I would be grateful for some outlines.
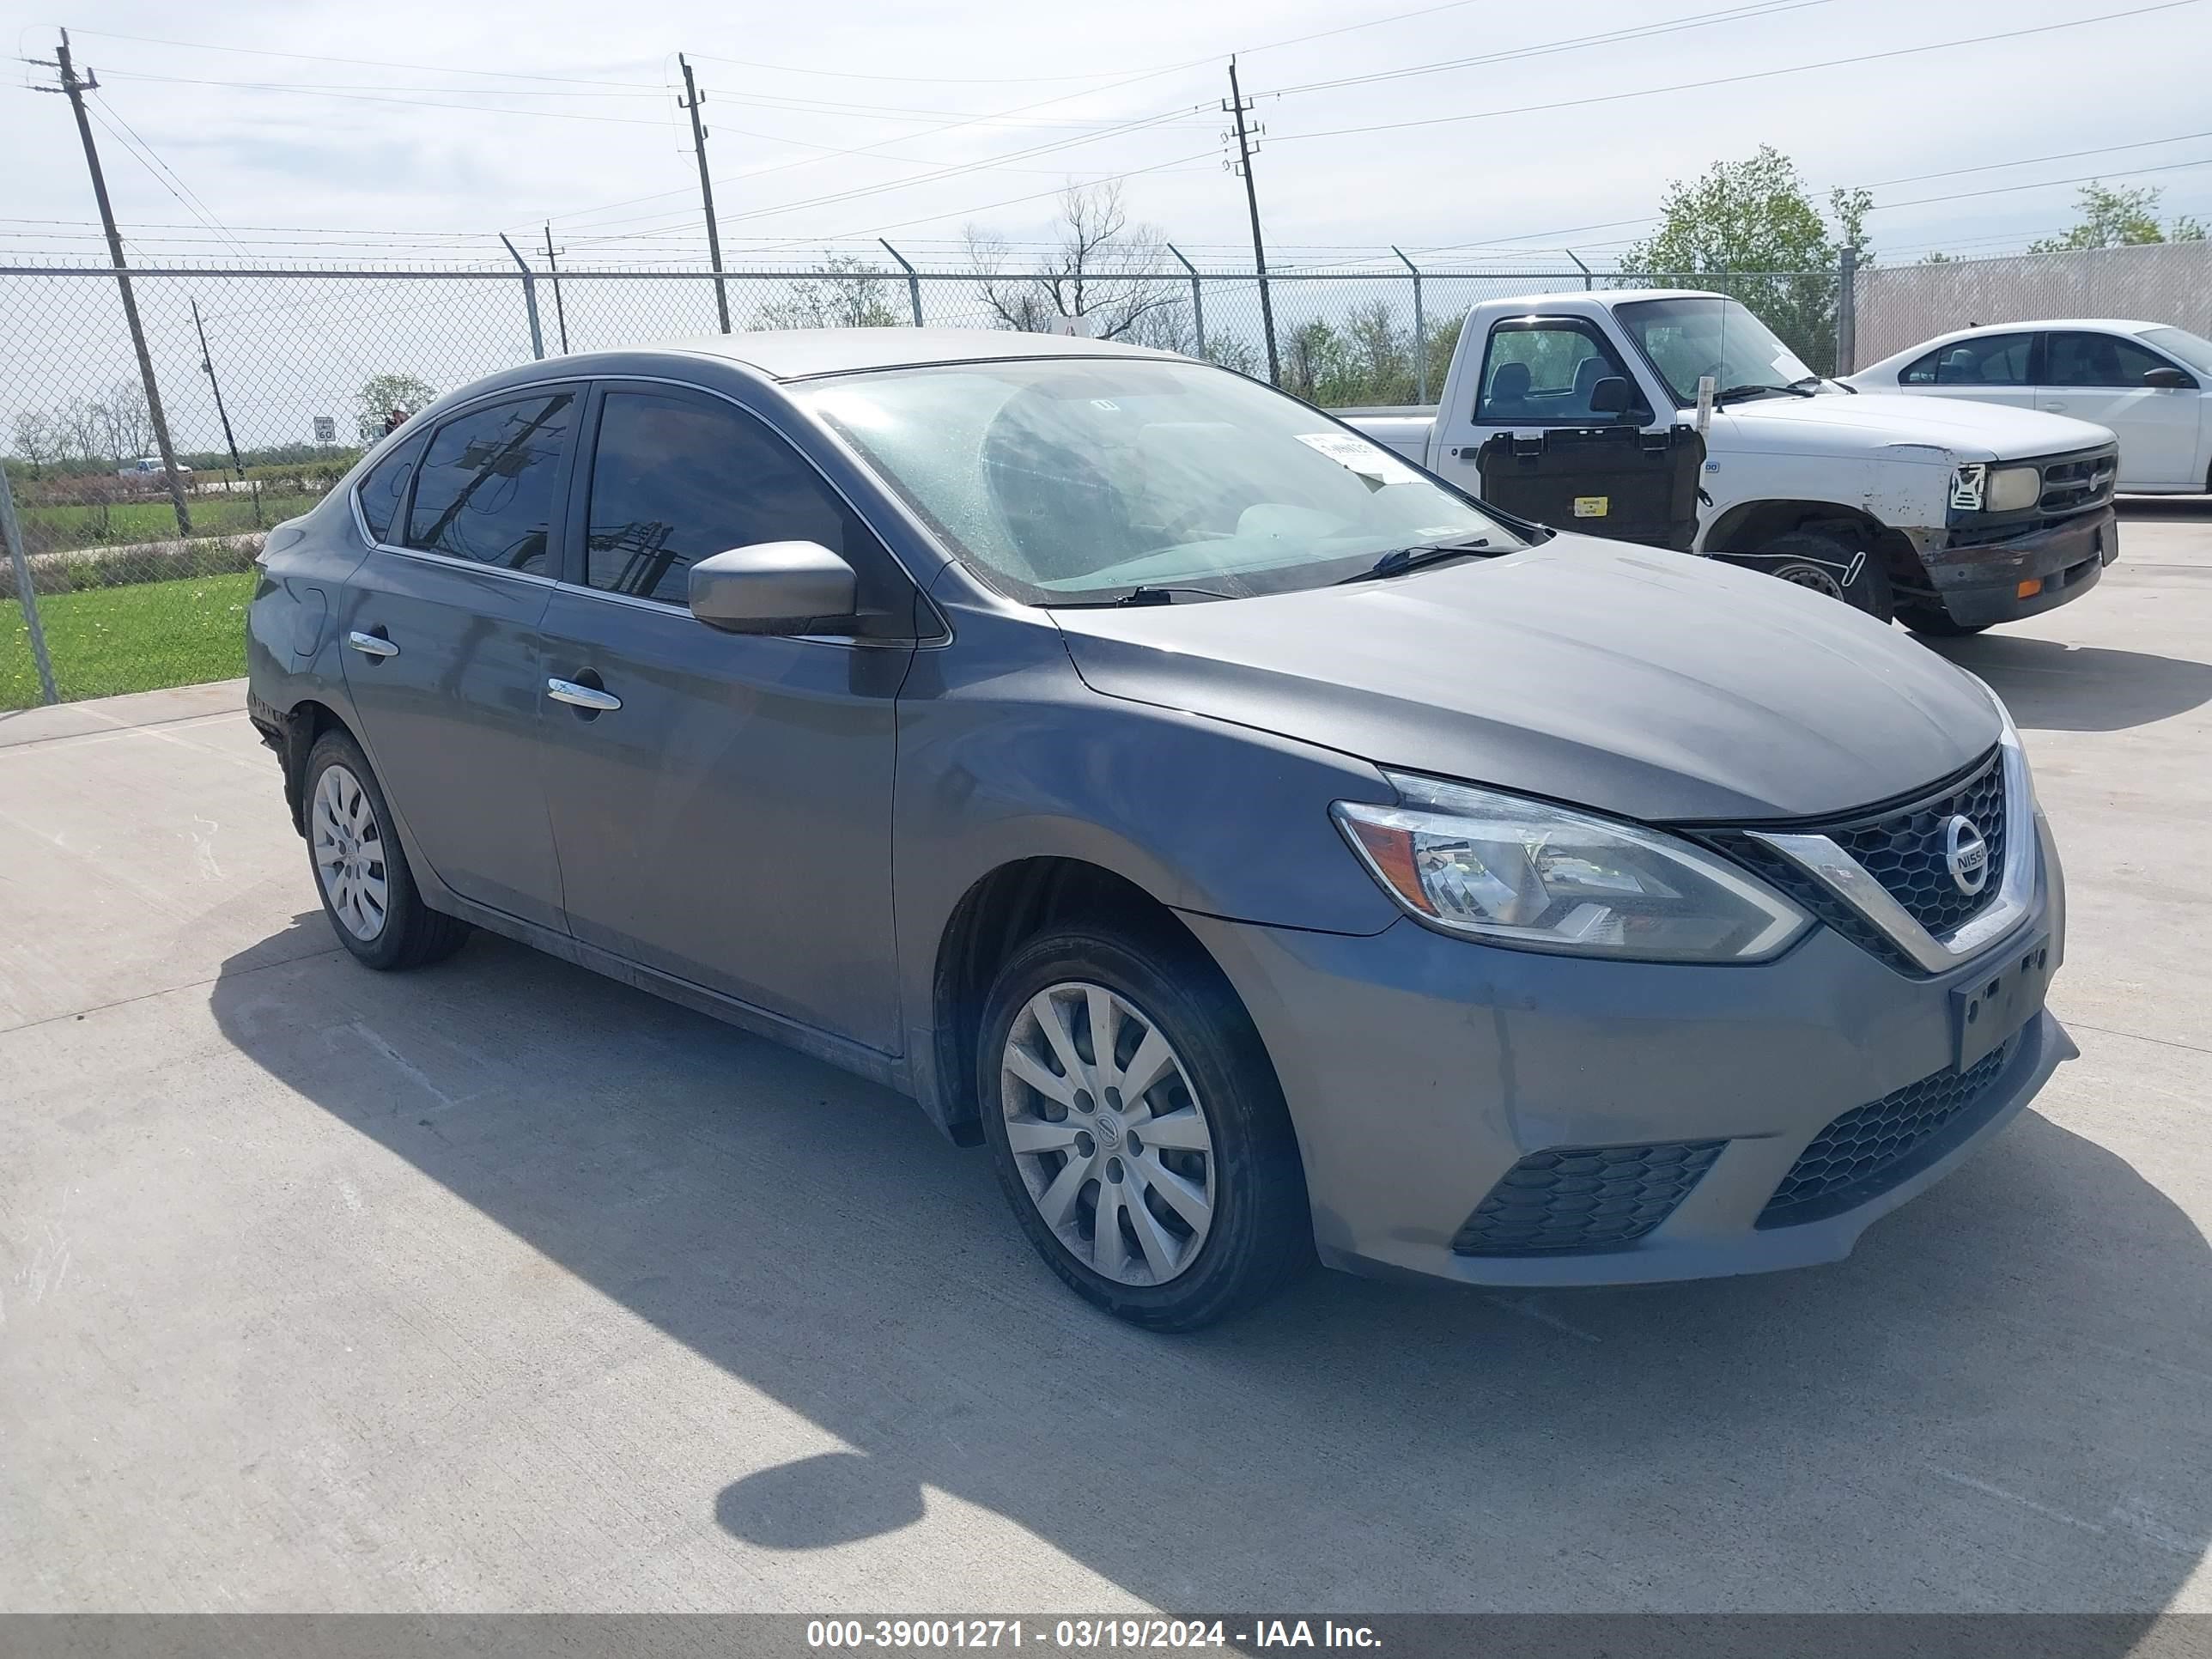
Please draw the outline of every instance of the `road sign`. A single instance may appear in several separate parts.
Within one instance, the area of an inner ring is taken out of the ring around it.
[[[337,439],[337,424],[334,416],[319,415],[313,417],[313,431],[315,441],[320,444],[333,444]]]

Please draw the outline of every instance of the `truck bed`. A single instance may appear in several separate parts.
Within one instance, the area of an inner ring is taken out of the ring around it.
[[[1426,465],[1428,441],[1438,411],[1437,405],[1360,407],[1335,410],[1331,412],[1370,438],[1416,465]]]

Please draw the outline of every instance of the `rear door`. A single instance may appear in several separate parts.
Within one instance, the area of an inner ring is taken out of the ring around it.
[[[1899,372],[1899,389],[1914,393],[2029,408],[2035,407],[2036,388],[2033,380],[2037,337],[2031,330],[1970,337],[1931,349]]]
[[[804,454],[760,417],[716,395],[658,382],[609,382],[594,397],[595,439],[577,476],[568,569],[544,620],[548,653],[538,684],[546,741],[544,769],[573,931],[580,940],[820,1030],[890,1053],[899,1047],[890,837],[897,695],[915,648],[918,595],[890,555]],[[696,559],[738,546],[779,540],[815,541],[842,555],[857,571],[863,615],[852,633],[833,637],[734,636],[702,624],[688,611],[688,567]],[[596,709],[544,696],[550,677],[590,687],[619,706]]]
[[[1480,494],[1482,485],[1478,459],[1484,441],[1501,432],[1540,434],[1547,430],[1620,425],[1647,427],[1655,423],[1650,400],[1617,350],[1593,319],[1567,316],[1506,317],[1493,323],[1484,343],[1472,398],[1462,389],[1455,393],[1466,407],[1439,410],[1434,470],[1471,494]],[[1631,387],[1631,407],[1623,413],[1600,413],[1592,408],[1592,393],[1601,381],[1617,377]],[[1601,534],[1601,526],[1581,526]]]
[[[2145,385],[2142,375],[2152,369],[2180,367],[2126,335],[2091,331],[2052,331],[2046,336],[2037,407],[2106,427],[2119,439],[2119,489],[2191,489],[2203,482],[2197,467],[2199,400],[2195,385],[2173,390]]]
[[[379,469],[373,493],[360,499],[371,547],[347,590],[340,621],[346,682],[363,741],[391,803],[437,877],[460,895],[532,923],[562,927],[560,876],[538,775],[538,708],[544,678],[538,627],[549,601],[583,386],[558,383],[498,395],[451,415],[430,432],[407,477],[393,480]]]

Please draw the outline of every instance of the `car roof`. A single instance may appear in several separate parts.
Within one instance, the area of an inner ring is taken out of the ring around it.
[[[731,360],[779,381],[877,369],[993,360],[1088,357],[1139,357],[1176,361],[1178,355],[1119,342],[1000,329],[865,327],[750,331],[670,343],[655,349]]]
[[[2026,331],[2087,330],[2139,334],[2169,325],[2136,319],[2106,318],[2032,319],[2002,323],[1978,324],[1934,337],[1924,344],[1990,334]]]

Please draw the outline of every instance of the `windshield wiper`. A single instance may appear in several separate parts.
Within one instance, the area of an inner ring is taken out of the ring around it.
[[[1816,396],[1815,391],[1800,385],[1780,385],[1753,383],[1732,386],[1717,393],[1713,400],[1716,407],[1735,398],[1752,397],[1766,393],[1781,393],[1807,398]]]
[[[1458,542],[1422,544],[1391,550],[1382,554],[1368,569],[1339,580],[1339,585],[1388,578],[1449,559],[1460,557],[1492,545],[1487,538],[1477,538]]]
[[[1173,604],[1177,594],[1189,594],[1213,599],[1233,599],[1237,595],[1206,587],[1178,584],[1139,585],[1125,593],[1106,599],[1067,601],[1048,604],[1046,608],[1107,608]]]

